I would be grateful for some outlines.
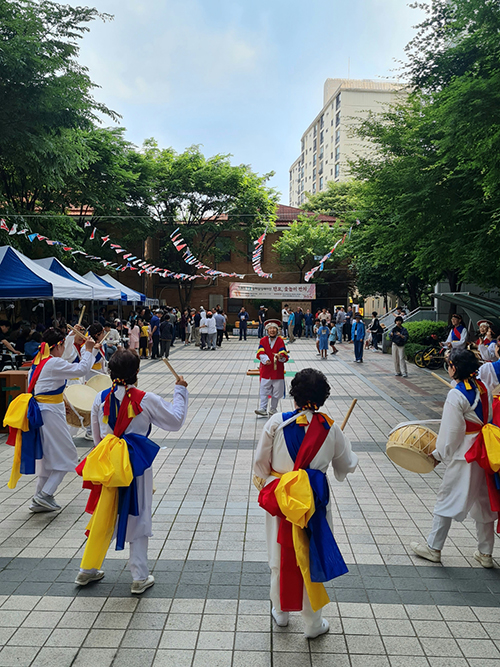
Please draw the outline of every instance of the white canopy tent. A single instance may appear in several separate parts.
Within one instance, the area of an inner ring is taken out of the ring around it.
[[[143,303],[146,301],[146,297],[144,294],[130,288],[124,285],[119,282],[113,277],[106,274],[102,278],[106,282],[120,289],[127,294],[127,301],[133,301]]]
[[[94,299],[92,286],[70,280],[47,269],[24,255],[10,246],[2,246],[0,250],[0,299],[31,299],[90,300]]]
[[[50,257],[37,260],[34,260],[35,263],[52,272],[76,283],[88,286],[92,289],[93,295],[93,299],[99,301],[121,301],[121,292],[118,288],[110,287],[100,284],[93,283],[75,272],[71,269],[60,262],[57,258]]]

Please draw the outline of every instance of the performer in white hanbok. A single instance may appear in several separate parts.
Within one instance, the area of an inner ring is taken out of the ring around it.
[[[113,386],[97,395],[92,408],[91,419],[95,448],[76,470],[84,478],[84,487],[92,490],[86,510],[93,515],[88,527],[88,539],[76,583],[82,586],[102,578],[105,573],[100,569],[112,538],[116,537],[116,550],[123,550],[125,541],[130,543],[129,565],[133,580],[131,592],[138,595],[154,584],[154,578],[149,572],[147,561],[148,538],[152,536],[152,509],[153,477],[152,464],[159,450],[158,446],[148,438],[152,425],[167,431],[178,431],[185,422],[188,404],[187,382],[181,377],[175,384],[173,402],[169,403],[158,395],[135,388],[140,362],[139,356],[132,350],[118,349],[108,363]],[[113,457],[114,469],[112,475],[106,463],[109,457]],[[120,457],[116,457],[116,451],[121,451]]]
[[[319,407],[324,404],[330,393],[330,387],[324,374],[314,369],[305,369],[296,374],[291,384],[290,393],[295,402],[296,410],[288,413],[279,413],[271,417],[265,425],[255,454],[254,471],[254,484],[261,489],[258,502],[266,511],[266,533],[271,580],[272,617],[279,626],[287,626],[290,611],[301,611],[305,622],[305,633],[308,638],[314,638],[328,631],[329,624],[322,616],[322,607],[330,601],[322,583],[348,571],[333,537],[333,526],[327,470],[332,465],[336,479],[340,482],[357,467],[358,457],[353,453],[349,442],[340,429],[328,416],[318,412]],[[304,512],[297,517],[296,510],[299,505]]]
[[[467,330],[463,323],[462,317],[457,314],[453,314],[451,318],[452,326],[444,345],[451,349],[466,349],[467,343]]]
[[[70,435],[66,419],[63,395],[67,380],[73,377],[83,377],[90,369],[98,351],[96,344],[90,336],[86,341],[79,363],[73,364],[61,358],[65,339],[60,331],[50,328],[44,332],[40,351],[34,360],[29,379],[28,393],[20,396],[10,404],[4,423],[10,426],[11,433],[8,440],[16,447],[13,464],[17,466],[9,484],[10,489],[14,487],[20,474],[32,474],[36,471],[38,477],[36,491],[29,509],[33,512],[53,511],[61,508],[54,498],[54,494],[67,472],[73,471],[78,462],[77,451]],[[16,421],[21,415],[27,420],[24,424],[30,423],[28,431],[22,421]]]
[[[492,556],[494,541],[494,524],[497,514],[491,510],[485,471],[476,461],[468,462],[466,456],[484,426],[490,422],[492,414],[491,381],[487,386],[475,377],[480,363],[472,352],[467,350],[452,350],[448,362],[448,373],[457,384],[449,391],[443,410],[443,414],[435,450],[432,455],[437,464],[441,462],[447,467],[437,495],[432,528],[425,544],[411,542],[410,547],[418,555],[433,562],[441,562],[441,553],[453,519],[462,522],[469,514],[475,520],[478,543],[478,548],[473,557],[484,567],[493,567]]]

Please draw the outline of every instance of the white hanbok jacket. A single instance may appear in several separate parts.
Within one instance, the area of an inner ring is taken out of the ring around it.
[[[85,383],[92,377],[98,374],[105,373],[107,372],[107,361],[106,363],[104,352],[101,350],[101,358],[98,363],[94,361],[90,368],[84,376],[78,376],[76,375],[70,379],[75,382],[69,382],[72,384],[76,382],[80,383]],[[64,359],[71,363],[77,363],[77,360],[81,358],[81,353],[75,345],[75,334],[72,332],[66,336],[64,350],[62,357]],[[96,368],[92,368],[95,364]],[[94,359],[97,354],[96,352]]]
[[[469,513],[474,520],[480,523],[488,523],[496,520],[498,514],[491,511],[484,470],[475,461],[469,464],[465,459],[465,455],[476,439],[478,433],[466,434],[466,421],[483,424],[474,411],[480,400],[479,391],[476,390],[475,403],[471,406],[467,398],[456,388],[452,388],[449,392],[444,406],[441,424],[433,456],[447,467],[437,495],[434,513],[441,516],[450,517],[458,521],[463,521]],[[488,421],[491,419],[491,382],[485,382],[488,391],[489,407]],[[484,382],[483,376],[479,378]]]
[[[183,425],[186,419],[188,404],[188,389],[177,384],[174,389],[173,403],[168,402],[154,393],[146,392],[141,402],[142,412],[131,421],[125,432],[148,436],[152,424],[166,431],[178,431]],[[152,518],[153,474],[152,467],[148,467],[142,476],[136,478],[139,512],[139,516],[129,516],[125,541],[131,542],[143,536],[152,537]],[[103,409],[104,405],[101,401],[101,392],[99,392],[94,401],[91,413],[92,432],[95,446],[107,435],[113,433],[111,427],[103,421],[104,414]],[[121,402],[125,395],[125,388],[121,386],[116,389],[115,397]]]
[[[293,471],[294,463],[288,451],[283,430],[283,425],[291,422],[283,422],[282,414],[278,413],[268,420],[261,435],[255,454],[254,465],[254,473],[258,476],[265,479],[267,484],[277,479],[271,475],[271,470],[281,473]],[[310,468],[320,470],[325,473],[332,464],[335,477],[339,482],[343,481],[348,473],[354,472],[358,463],[358,457],[351,449],[350,442],[337,425],[333,424],[322,446],[310,464]],[[270,568],[280,568],[281,547],[277,542],[278,532],[280,519],[266,512],[266,535]],[[326,517],[333,533],[333,522],[331,508],[331,488],[330,498],[326,511]],[[308,411],[299,414],[306,414],[310,423],[312,416],[312,412]]]
[[[53,470],[72,472],[78,463],[77,451],[72,439],[66,419],[65,407],[63,402],[56,404],[39,403],[39,407],[42,414],[43,422],[41,429],[41,439],[43,450],[43,458],[36,463],[36,470],[39,475],[46,476]],[[44,366],[36,383],[33,395],[44,394],[54,391],[65,384],[67,380],[76,377],[82,377],[90,370],[96,353],[83,350],[81,360],[78,364],[69,362],[60,357],[51,357]]]

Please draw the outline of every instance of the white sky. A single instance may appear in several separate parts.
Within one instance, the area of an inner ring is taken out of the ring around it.
[[[288,204],[288,169],[300,152],[300,137],[322,106],[323,85],[326,78],[347,77],[349,57],[351,78],[397,78],[397,60],[404,58],[404,47],[414,34],[413,26],[421,20],[422,14],[410,8],[404,0],[228,0],[95,0],[91,5],[116,17],[109,23],[94,22],[82,43],[80,61],[90,69],[91,78],[102,87],[94,95],[121,115],[129,140],[140,146],[145,138],[155,137],[162,148],[171,146],[179,152],[193,144],[201,144],[204,154],[231,153],[233,162],[249,164],[258,173],[277,172],[270,184],[282,192],[281,202]],[[68,0],[74,6],[82,3]]]

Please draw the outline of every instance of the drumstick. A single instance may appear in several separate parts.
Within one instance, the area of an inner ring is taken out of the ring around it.
[[[83,317],[83,316],[85,312],[86,306],[85,304],[82,308],[78,321],[77,325],[81,325],[81,324]]]
[[[86,332],[82,332],[71,326],[72,325],[67,324],[67,328],[68,328],[76,335],[78,335],[83,338],[86,339]]]
[[[431,371],[431,373],[430,374],[435,378],[445,384],[448,388],[452,388],[452,385],[443,378],[437,374]]]
[[[346,415],[340,428],[343,431],[346,425],[355,406],[357,402],[357,399],[353,399],[353,400],[349,409]]]
[[[170,363],[166,358],[163,358],[164,363],[166,364],[169,369],[176,379],[178,382],[180,379],[180,377],[174,369]]]

